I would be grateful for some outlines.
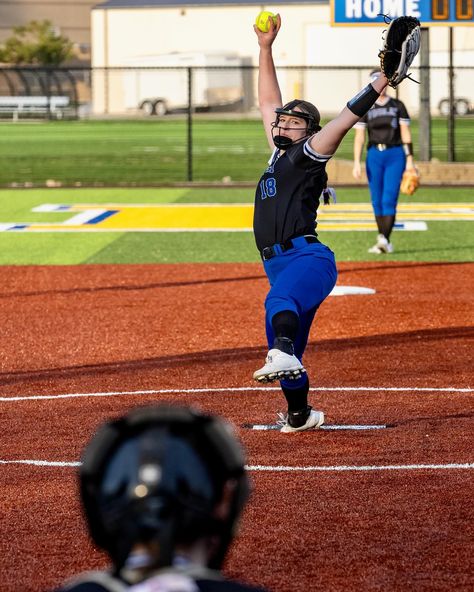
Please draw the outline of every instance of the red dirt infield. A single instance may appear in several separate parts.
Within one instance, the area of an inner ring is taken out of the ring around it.
[[[76,492],[76,467],[84,445],[101,422],[137,405],[165,402],[191,403],[231,419],[246,447],[253,493],[225,567],[226,574],[251,583],[259,583],[276,592],[346,590],[474,590],[474,428],[473,341],[474,263],[409,263],[380,261],[375,263],[340,263],[338,284],[375,288],[375,295],[329,297],[319,310],[305,358],[312,388],[310,403],[326,412],[326,425],[387,425],[379,430],[323,430],[294,434],[246,429],[245,424],[272,424],[285,402],[278,389],[258,386],[250,377],[266,356],[262,305],[268,287],[259,264],[100,265],[61,267],[2,267],[3,282],[0,291],[0,324],[1,519],[0,562],[3,592],[46,591],[80,570],[104,567],[108,561],[88,541]]]

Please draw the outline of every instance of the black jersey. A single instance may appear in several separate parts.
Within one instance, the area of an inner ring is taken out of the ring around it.
[[[368,145],[384,144],[388,146],[401,145],[400,122],[409,125],[410,119],[405,105],[400,101],[393,98],[389,98],[388,102],[383,105],[375,103],[363,117],[358,122],[354,127],[360,127],[367,128],[368,134]]]
[[[289,239],[306,234],[315,234],[317,210],[321,193],[327,183],[326,164],[331,156],[317,154],[311,147],[308,141],[300,141],[283,152],[275,150],[267,168],[260,179],[256,189],[253,227],[256,244],[260,252],[266,247],[285,242]]]

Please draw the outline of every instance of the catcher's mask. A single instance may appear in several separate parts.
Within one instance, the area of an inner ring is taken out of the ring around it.
[[[117,573],[121,570],[133,547],[138,543],[150,543],[158,549],[149,569],[172,565],[176,545],[191,544],[202,537],[211,536],[216,537],[216,549],[208,561],[208,567],[218,569],[221,565],[234,534],[236,523],[248,497],[249,484],[244,465],[244,453],[230,426],[222,420],[185,407],[153,406],[136,409],[120,419],[104,424],[85,449],[79,475],[81,496],[91,536],[97,545],[109,553]],[[213,512],[222,497],[224,485],[232,481],[230,511],[225,519],[217,519]]]
[[[310,136],[317,132],[321,129],[320,122],[320,114],[318,110],[313,104],[303,100],[295,99],[282,107],[274,110],[277,115],[276,119],[272,124],[272,138],[276,147],[280,149],[288,149],[295,141],[281,134],[279,130],[284,129],[280,125],[280,115],[286,115],[301,118],[306,122],[306,126],[301,128],[290,128],[293,130],[298,130],[305,131],[305,135],[302,139]],[[297,106],[299,110],[294,110]],[[275,129],[278,132],[275,134]]]

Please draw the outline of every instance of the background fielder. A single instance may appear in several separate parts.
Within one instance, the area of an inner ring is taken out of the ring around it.
[[[396,211],[402,178],[405,170],[411,171],[415,169],[413,154],[409,114],[403,102],[388,96],[385,88],[371,109],[355,124],[353,176],[357,179],[361,179],[361,157],[365,140],[366,130],[368,135],[368,144],[366,162],[366,169],[372,204],[378,230],[378,237],[375,245],[370,248],[369,252],[378,254],[385,253],[390,253],[394,250],[390,238],[396,219]],[[371,74],[371,81],[376,80],[381,70],[374,70]]]

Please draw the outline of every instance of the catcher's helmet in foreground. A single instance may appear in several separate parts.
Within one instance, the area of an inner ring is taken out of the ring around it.
[[[249,485],[244,466],[244,453],[229,425],[222,420],[185,407],[155,406],[136,409],[125,416],[102,426],[84,451],[82,465],[79,472],[81,496],[91,535],[96,544],[108,552],[118,572],[122,568],[134,545],[141,543],[150,544],[158,550],[152,568],[172,565],[175,545],[185,545],[207,536],[214,537],[217,542],[214,553],[209,558],[208,567],[219,568],[232,539],[237,520],[248,497]],[[230,510],[225,519],[218,519],[213,510],[221,500],[225,483],[232,482]]]

